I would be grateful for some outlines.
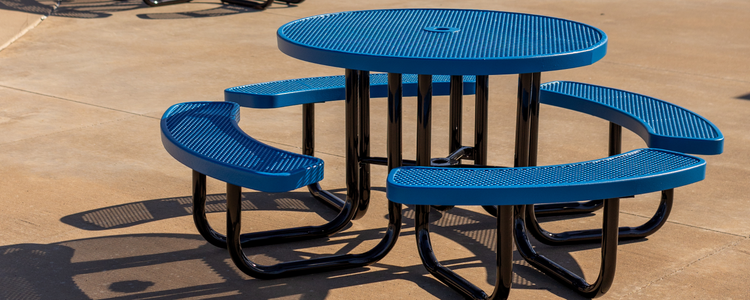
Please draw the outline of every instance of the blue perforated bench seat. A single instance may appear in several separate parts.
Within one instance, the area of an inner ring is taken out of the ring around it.
[[[388,176],[387,187],[387,196],[389,200],[404,204],[427,205],[518,205],[548,203],[552,200],[556,203],[561,202],[615,198],[669,189],[701,181],[705,176],[705,161],[700,158],[671,151],[656,149],[638,149],[626,153],[591,161],[559,165],[513,168],[458,168],[404,167],[393,169]]]
[[[244,107],[259,108],[274,108],[312,103],[341,100],[345,100],[345,75],[334,76],[314,77],[259,83],[234,87],[225,90],[225,101],[235,102]],[[381,73],[372,73],[370,77],[370,98],[378,98],[387,97],[387,74]],[[450,95],[450,76],[444,75],[434,75],[433,80],[433,95]],[[417,96],[417,86],[418,76],[413,74],[403,74],[402,79],[403,97]],[[463,94],[467,95],[474,94],[476,80],[475,76],[463,76]]]
[[[262,143],[245,134],[238,126],[240,105],[230,102],[188,102],[174,105],[167,109],[161,120],[162,141],[165,148],[173,157],[185,165],[198,172],[228,183],[264,192],[284,192],[315,183],[323,179],[324,164],[322,159],[281,150]]]
[[[717,127],[705,118],[691,111],[668,102],[639,94],[611,88],[582,83],[563,81],[555,81],[542,84],[540,88],[540,103],[571,109],[605,119],[629,129],[642,137],[649,147],[665,149],[686,153],[711,155],[722,153],[724,137]]]

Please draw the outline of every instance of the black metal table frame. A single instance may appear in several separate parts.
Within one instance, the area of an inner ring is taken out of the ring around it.
[[[497,278],[494,292],[488,296],[485,292],[442,265],[434,255],[429,236],[429,206],[418,205],[416,209],[416,229],[418,250],[423,263],[431,274],[446,284],[461,292],[467,297],[478,299],[506,299],[510,290],[512,274],[512,244],[515,239],[519,253],[533,266],[583,295],[591,298],[603,295],[610,287],[614,278],[618,239],[619,199],[606,199],[604,203],[604,215],[602,235],[602,261],[598,278],[594,283],[588,283],[581,277],[571,272],[538,253],[533,249],[526,233],[526,210],[533,209],[533,205],[521,206],[500,206],[496,211],[498,215],[497,222]],[[538,131],[540,73],[519,74],[514,167],[536,166]],[[431,126],[431,113],[432,99],[430,91],[431,75],[420,75],[419,80],[417,132],[417,165],[430,166]],[[475,163],[486,163],[486,152],[488,88],[488,76],[477,76],[476,101],[477,121],[474,153]],[[401,115],[400,98],[389,97],[388,154],[400,152],[400,141]],[[391,138],[391,134],[398,134],[398,144],[395,138]],[[398,77],[398,74],[389,74],[389,82],[391,77]],[[451,113],[451,127],[454,119]],[[452,142],[456,136],[451,136]]]

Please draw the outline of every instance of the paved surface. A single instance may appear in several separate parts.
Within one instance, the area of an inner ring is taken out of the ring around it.
[[[750,112],[750,2],[744,1],[551,1],[353,1],[309,0],[294,8],[279,3],[261,12],[207,0],[152,9],[135,0],[74,0],[57,3],[28,0],[0,0],[0,56],[0,202],[3,214],[0,224],[0,299],[138,299],[221,298],[274,299],[454,299],[458,296],[423,270],[415,249],[412,209],[405,209],[405,227],[398,244],[386,258],[372,267],[278,280],[256,280],[240,274],[228,260],[228,253],[205,243],[194,229],[190,215],[190,171],[166,154],[159,139],[159,117],[170,104],[195,100],[222,100],[222,90],[237,85],[290,78],[343,74],[341,69],[319,66],[289,58],[276,49],[275,30],[284,23],[314,14],[370,8],[421,7],[479,8],[534,13],[581,21],[606,31],[610,40],[607,57],[592,66],[543,74],[543,81],[566,79],[616,87],[664,99],[693,110],[713,121],[726,135],[725,154],[709,157],[707,180],[676,190],[676,204],[669,221],[656,235],[620,246],[616,280],[606,299],[750,299],[750,183],[750,134],[747,123]],[[477,207],[457,207],[434,223],[436,254],[447,264],[488,291],[494,281],[492,219]],[[550,107],[542,107],[540,165],[572,162],[606,156],[606,121]],[[375,167],[373,181],[376,188],[369,214],[329,240],[247,249],[247,253],[262,264],[365,249],[378,241],[385,222],[384,169]],[[320,223],[335,214],[300,190],[275,196],[248,191],[245,195],[253,209],[244,214],[247,231]],[[512,161],[515,76],[491,77],[490,164],[509,165]],[[300,107],[264,111],[243,109],[242,128],[259,139],[279,148],[300,151]],[[318,156],[327,161],[325,187],[343,193],[343,102],[318,105]],[[578,299],[577,295],[534,270],[517,257],[511,299]],[[591,280],[597,277],[599,249],[595,245],[538,249]],[[642,223],[653,213],[659,196],[654,194],[623,200],[621,222],[629,226]],[[434,123],[434,154],[444,154],[447,131],[447,97],[436,99]],[[414,157],[415,104],[405,107],[405,157]],[[543,224],[551,230],[597,227],[598,216],[563,221],[551,220]],[[223,228],[222,183],[210,182],[212,221]],[[373,105],[373,128],[384,128],[386,115],[383,103]],[[625,134],[624,150],[645,145],[634,134]],[[383,130],[373,130],[375,145],[386,144]],[[374,153],[384,155],[384,147],[375,146]],[[474,114],[467,104],[465,121]],[[471,143],[470,120],[465,135]]]

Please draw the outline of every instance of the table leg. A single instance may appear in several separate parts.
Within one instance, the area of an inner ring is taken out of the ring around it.
[[[488,137],[488,114],[489,92],[489,76],[485,75],[476,75],[475,102],[475,130],[474,147],[472,155],[475,165],[487,165],[488,149],[487,139]],[[497,216],[498,212],[497,206],[483,206],[484,210],[494,216]]]
[[[388,75],[388,110],[387,145],[387,159],[388,171],[402,166],[402,81],[402,74],[390,73]]]
[[[517,115],[516,128],[516,137],[515,148],[514,167],[523,167],[536,165],[538,123],[539,103],[540,73],[519,74]]]
[[[359,120],[359,72],[355,70],[346,69],[345,74],[346,95],[345,96],[345,116],[346,138],[346,148],[345,159],[346,163],[345,170],[345,179],[347,191],[347,201],[353,200],[355,215],[360,203],[359,180],[359,142],[358,138]]]
[[[418,105],[417,112],[417,139],[416,162],[418,166],[431,166],[431,121],[432,99],[432,75],[418,75],[418,97],[417,101]]]
[[[451,76],[450,87],[449,121],[449,155],[452,154],[462,147],[462,109],[463,87],[463,76],[455,75]]]
[[[489,94],[488,81],[489,76],[485,75],[480,76],[476,76],[475,109],[475,136],[473,156],[475,165],[487,165],[487,159],[488,147],[487,143],[488,131],[488,102]]]
[[[370,157],[370,76],[368,71],[358,71],[358,83],[359,115],[358,133],[359,137],[358,144],[359,148],[358,161],[361,162],[361,158]],[[363,163],[359,163],[359,169],[358,186],[360,202],[354,219],[358,219],[364,216],[368,209],[370,201],[370,191],[371,187],[370,172],[371,164]]]

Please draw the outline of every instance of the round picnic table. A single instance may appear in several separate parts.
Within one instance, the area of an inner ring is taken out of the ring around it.
[[[380,10],[354,11],[317,15],[290,22],[280,27],[277,33],[279,50],[288,55],[309,62],[346,69],[346,96],[345,103],[347,204],[357,208],[351,213],[360,218],[368,209],[370,194],[370,164],[386,164],[390,170],[403,165],[402,150],[402,74],[419,74],[417,100],[418,104],[416,165],[454,164],[462,158],[473,160],[475,165],[487,165],[488,75],[519,74],[519,80],[514,167],[535,166],[536,162],[540,80],[541,72],[574,68],[592,64],[606,55],[607,35],[595,27],[565,19],[520,13],[482,10],[447,9],[386,9]],[[387,159],[370,157],[369,71],[388,72],[388,94]],[[432,75],[451,75],[449,149],[451,153],[447,158],[433,159],[431,151]],[[428,231],[429,206],[418,205],[415,219],[418,243],[423,261],[433,275],[468,297],[487,298],[486,294],[440,264],[432,253]],[[462,75],[476,75],[474,146],[468,147],[461,144]],[[401,204],[389,201],[389,226],[386,236],[376,248],[379,254],[391,249],[396,240],[400,226]],[[511,272],[512,245],[506,243],[498,252],[498,271],[502,268],[504,273]],[[499,278],[491,298],[507,297],[511,277],[506,275]],[[496,214],[500,218],[510,218],[514,213],[503,206]],[[597,280],[593,289],[608,289],[611,282],[603,283]],[[502,234],[506,239],[514,233],[507,227]],[[562,282],[570,279],[558,277]],[[496,208],[485,207],[489,212]]]

